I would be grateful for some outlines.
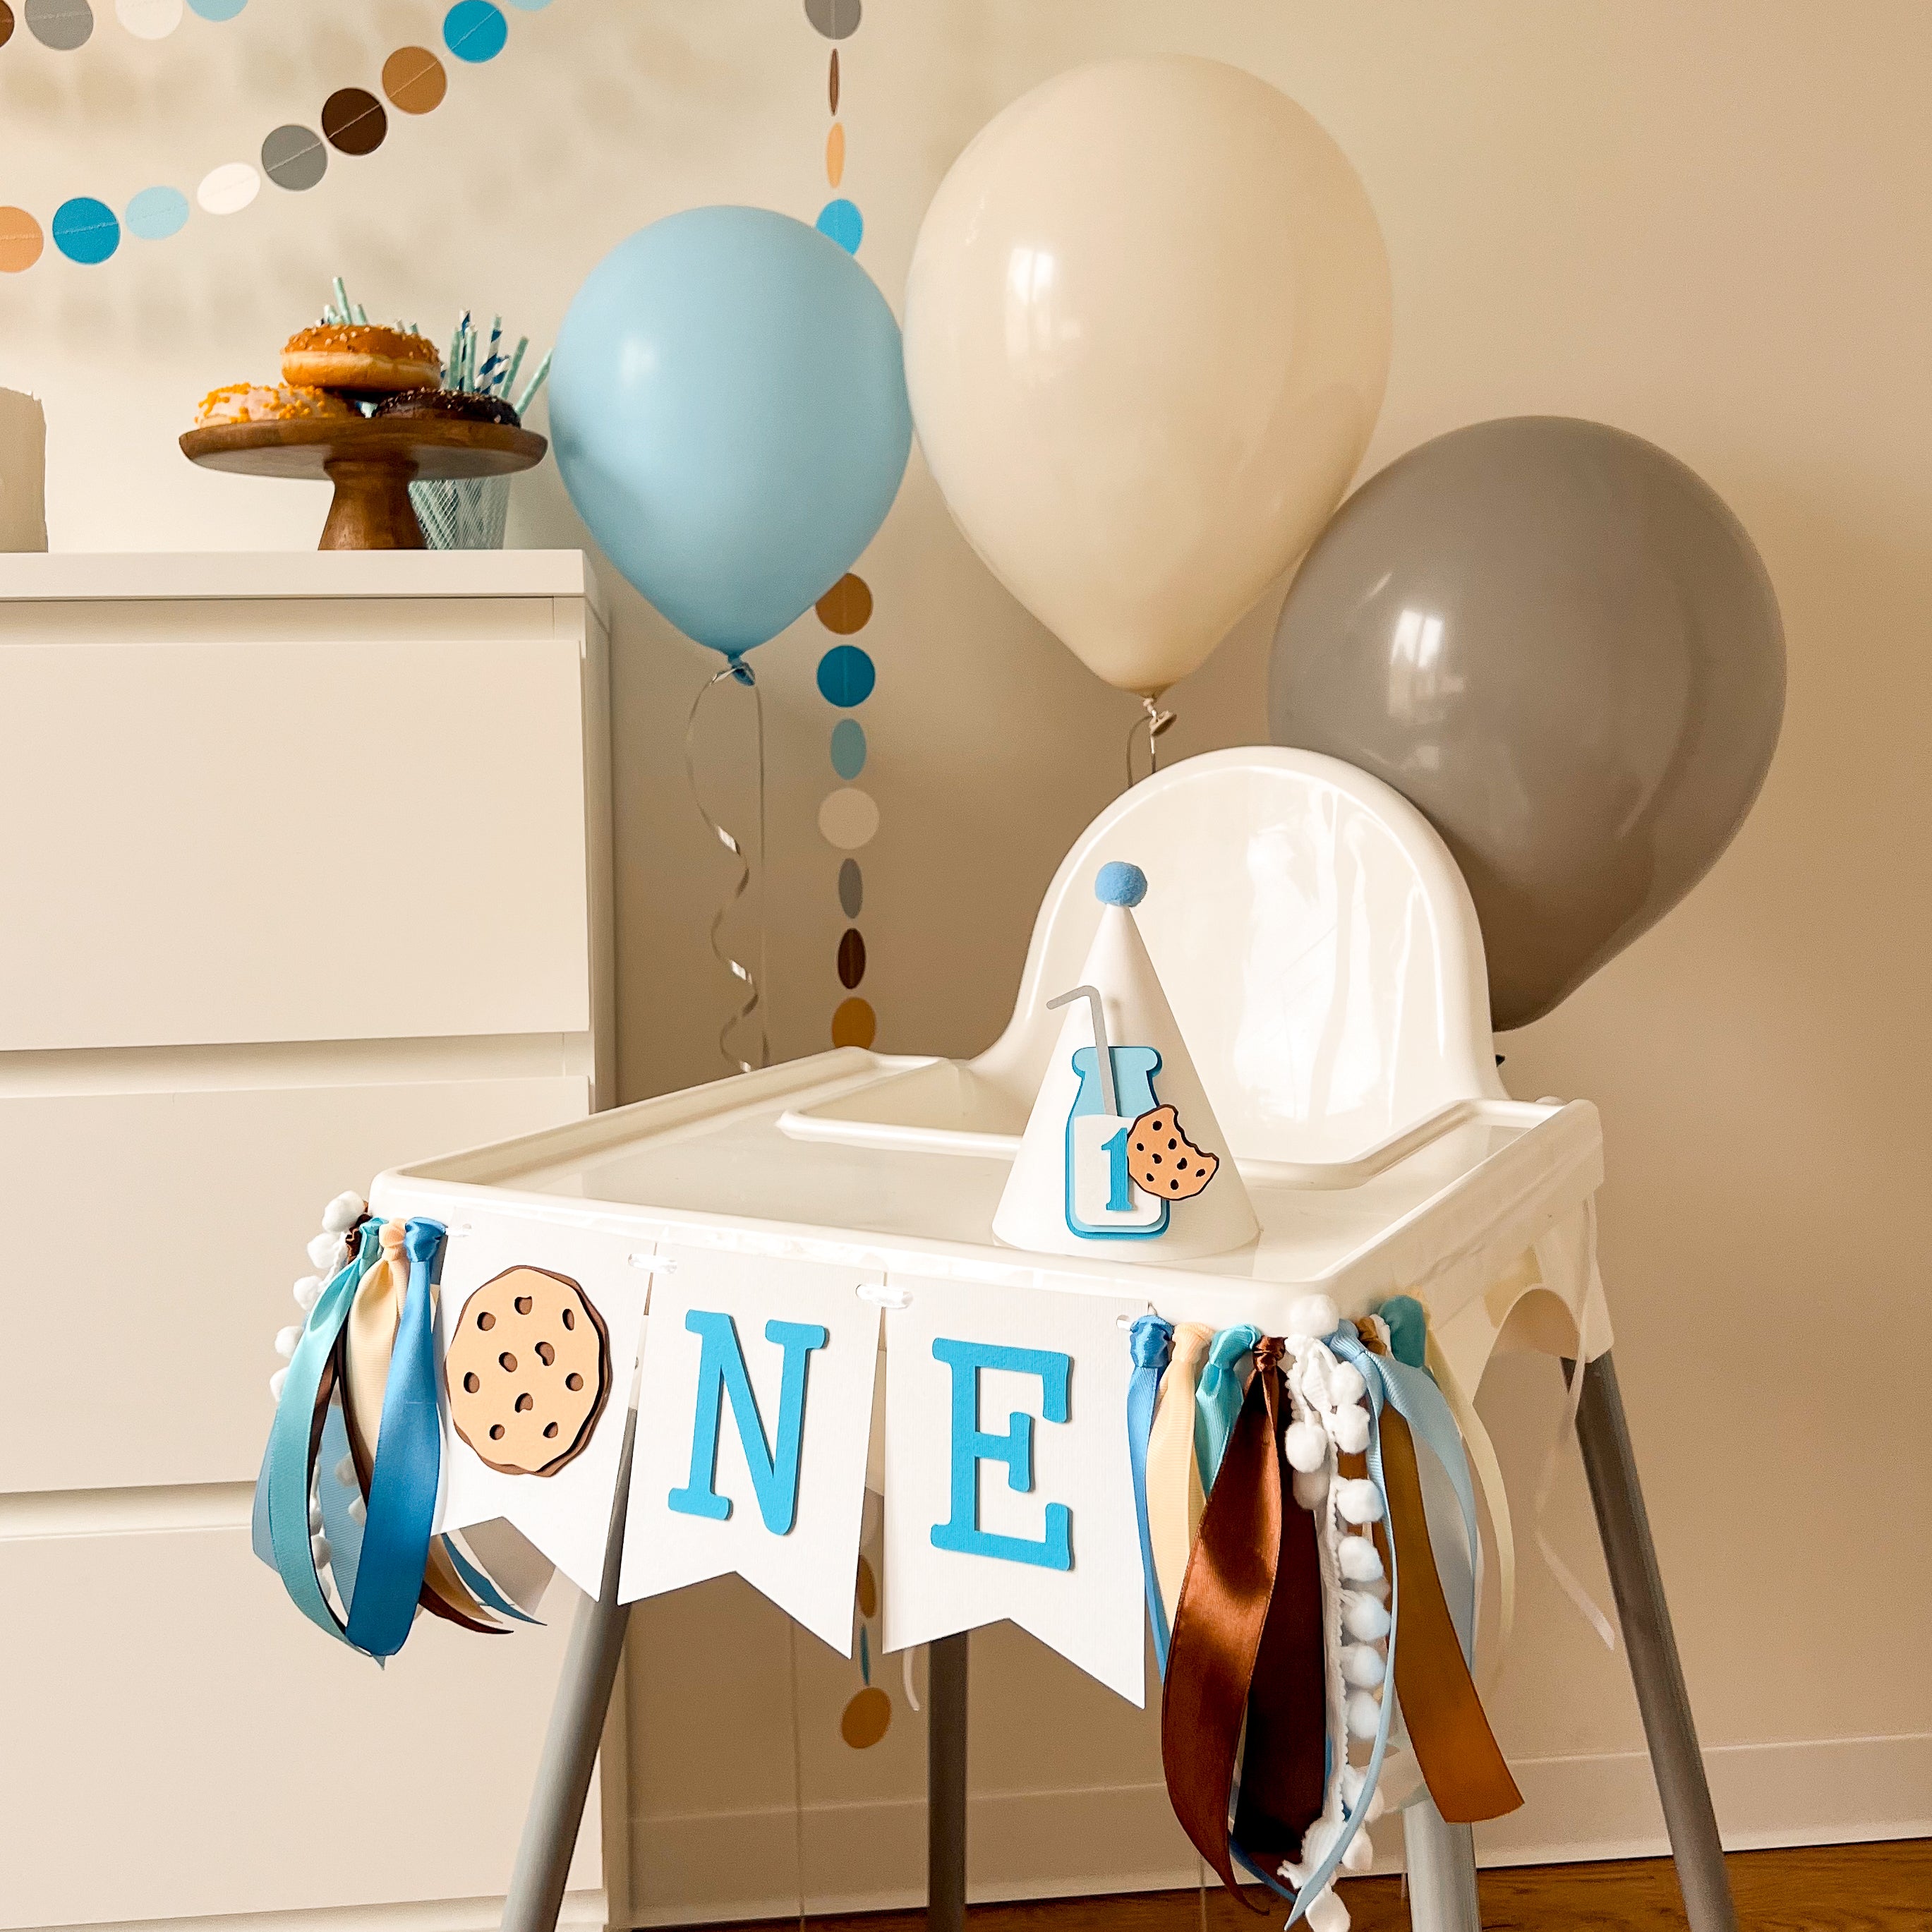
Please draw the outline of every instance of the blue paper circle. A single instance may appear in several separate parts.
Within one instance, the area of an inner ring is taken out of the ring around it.
[[[521,11],[533,12],[542,10],[550,4],[550,0],[512,0],[512,4]]]
[[[111,208],[96,198],[79,196],[64,202],[53,215],[50,227],[53,241],[62,253],[79,264],[94,265],[105,261],[116,252],[120,241],[120,222]]]
[[[200,17],[214,22],[224,22],[232,19],[242,11],[248,0],[187,0],[190,9]]]
[[[466,62],[477,64],[493,58],[502,51],[508,38],[507,21],[501,10],[489,0],[459,0],[446,14],[442,27],[446,44],[452,54]]]
[[[876,680],[875,665],[868,654],[858,646],[846,644],[834,646],[824,655],[817,667],[816,681],[819,692],[827,702],[842,708],[856,707],[866,701],[873,692]]]
[[[144,189],[130,198],[124,214],[128,232],[140,238],[152,241],[166,238],[178,232],[188,220],[190,210],[186,195],[172,187],[158,185]]]
[[[849,256],[802,222],[769,210],[723,206],[668,216],[622,242],[596,267],[573,301],[556,340],[549,417],[559,466],[574,504],[612,562],[669,621],[699,643],[733,658],[768,640],[802,615],[849,570],[884,520],[903,473],[912,434],[897,324],[876,284]]]
[[[855,718],[842,718],[834,728],[830,740],[830,761],[837,776],[848,782],[856,778],[863,770],[867,758],[867,745],[864,729]],[[823,681],[823,667],[820,674]]]
[[[850,254],[856,254],[862,242],[864,226],[862,214],[854,202],[840,196],[826,203],[818,216],[815,227]]]

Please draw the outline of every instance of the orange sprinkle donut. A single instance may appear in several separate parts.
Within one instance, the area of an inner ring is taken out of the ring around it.
[[[292,385],[362,394],[376,394],[441,386],[440,352],[428,339],[400,330],[370,324],[324,323],[304,328],[291,338],[283,350],[282,370],[285,381]]]
[[[215,389],[203,398],[196,412],[196,426],[304,419],[345,418],[358,414],[351,404],[318,388],[286,386],[261,386],[239,382]]]

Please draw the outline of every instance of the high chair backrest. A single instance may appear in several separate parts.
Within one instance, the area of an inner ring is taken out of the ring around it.
[[[1076,983],[1099,919],[1094,874],[1112,859],[1138,864],[1150,883],[1136,918],[1223,1132],[1244,1159],[1302,1162],[1348,1161],[1455,1101],[1504,1094],[1496,1072],[1481,934],[1468,891],[1444,842],[1416,808],[1384,783],[1337,760],[1297,750],[1243,747],[1186,760],[1130,789],[1105,810],[1076,843],[1049,886],[1035,924],[1012,1020],[972,1070],[1025,1105],[1036,1087],[1064,1019],[1045,1004]]]

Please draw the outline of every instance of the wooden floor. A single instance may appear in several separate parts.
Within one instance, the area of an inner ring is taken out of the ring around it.
[[[1728,1862],[1742,1932],[1932,1932],[1932,1840],[1732,1854]],[[1678,1932],[1686,1924],[1667,1859],[1490,1870],[1479,1874],[1484,1932]],[[1166,1892],[973,1907],[968,1912],[968,1932],[1200,1932],[1199,1899],[1194,1892]],[[1405,1932],[1410,1923],[1399,1879],[1347,1880],[1341,1888],[1357,1932]],[[908,1912],[810,1919],[810,1932],[923,1932],[923,1914]],[[1268,1918],[1244,1910],[1217,1889],[1208,1899],[1208,1932],[1257,1932],[1282,1916],[1270,1904]]]

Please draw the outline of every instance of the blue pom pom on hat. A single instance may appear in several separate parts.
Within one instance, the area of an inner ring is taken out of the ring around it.
[[[1095,896],[1102,903],[1131,909],[1142,902],[1148,890],[1148,878],[1138,866],[1126,862],[1112,861],[1102,866],[1094,880]]]

